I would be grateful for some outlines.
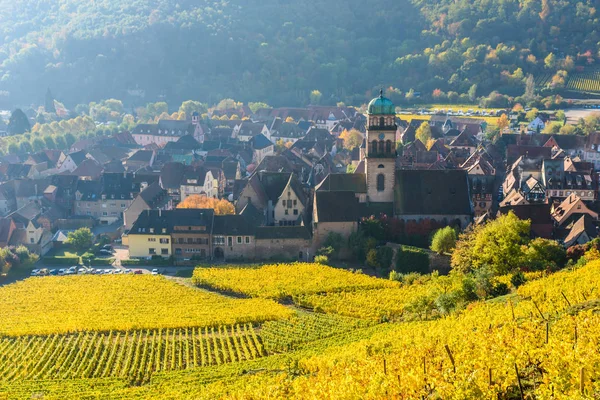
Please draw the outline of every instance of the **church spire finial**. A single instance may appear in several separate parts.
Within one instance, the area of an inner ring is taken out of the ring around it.
[[[383,98],[383,89],[380,89],[380,98]]]

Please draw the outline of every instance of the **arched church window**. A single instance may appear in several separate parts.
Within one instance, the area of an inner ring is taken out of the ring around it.
[[[379,142],[379,153],[382,154],[384,153],[384,142],[383,140]]]
[[[381,127],[385,126],[385,122],[384,117],[380,117],[380,125]]]
[[[385,190],[385,178],[384,174],[378,174],[377,177],[377,191],[381,192]]]
[[[371,144],[371,152],[372,154],[376,154],[377,152],[377,141],[375,140],[373,140]]]
[[[383,164],[380,164],[379,163],[378,168],[381,169],[385,168]]]
[[[390,140],[387,140],[386,143],[386,154],[391,154],[392,152],[392,144]]]

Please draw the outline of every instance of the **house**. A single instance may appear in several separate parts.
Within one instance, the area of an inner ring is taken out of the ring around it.
[[[93,216],[102,224],[111,224],[123,219],[123,213],[131,205],[135,198],[140,192],[141,185],[133,180],[133,174],[124,173],[122,174],[103,174],[99,181],[79,181],[75,196],[74,214],[79,215]]]
[[[62,162],[57,166],[59,173],[67,172],[71,172],[75,170],[81,163],[87,159],[87,152],[84,150],[79,150],[66,155]]]
[[[160,171],[159,182],[162,188],[166,190],[173,199],[179,202],[181,198],[180,194],[182,179],[186,171],[186,167],[183,163],[173,162],[171,163],[167,163],[163,165]]]
[[[171,210],[173,207],[173,201],[168,195],[167,191],[161,188],[159,183],[154,182],[142,190],[139,194],[123,213],[125,229],[130,229],[141,213],[147,210]]]
[[[575,245],[582,245],[587,243],[598,236],[598,229],[590,215],[584,214],[578,219],[573,223],[568,232],[567,236],[563,239],[563,243],[565,247],[569,247]]]
[[[311,233],[308,227],[304,226],[266,226],[256,228],[255,241],[256,241],[255,250],[255,255],[261,259],[311,261],[315,253],[310,254],[312,244]]]
[[[213,198],[219,198],[219,184],[212,170],[202,167],[186,167],[182,176],[180,187],[180,201],[184,201],[189,195],[202,195]]]
[[[490,162],[491,157],[485,155],[484,149],[482,152],[474,152],[460,167],[467,170],[471,200],[473,204],[475,217],[481,216],[491,211],[495,189],[494,185],[496,172],[494,167]]]
[[[233,128],[233,138],[241,142],[249,142],[255,135],[261,134],[271,140],[271,136],[270,132],[265,123],[257,123],[250,121],[242,121],[240,124]]]
[[[582,199],[575,194],[571,194],[561,203],[557,206],[552,205],[551,214],[555,222],[556,226],[561,227],[565,226],[569,223],[578,220],[582,215],[587,215],[595,221],[598,221],[598,213],[597,213],[589,208]]]
[[[542,131],[545,128],[546,124],[544,120],[539,116],[529,123],[527,127],[528,131],[532,132],[536,132],[538,133]]]
[[[168,213],[167,218],[171,225],[172,249],[172,254],[178,259],[188,260],[193,259],[203,260],[212,258],[212,245],[211,241],[212,237],[214,218],[214,210],[210,209],[178,209]]]
[[[192,116],[192,120],[159,120],[157,124],[139,124],[132,130],[131,134],[133,138],[138,145],[145,146],[151,144],[155,144],[160,147],[164,147],[169,142],[173,142],[179,140],[182,136],[190,135],[200,143],[204,142],[204,132],[197,116]]]
[[[271,124],[270,133],[270,139],[274,144],[280,141],[285,144],[290,143],[292,144],[303,138],[306,134],[306,130],[305,130],[295,123],[289,122],[284,122],[279,118],[275,118]]]
[[[263,160],[265,156],[274,154],[274,144],[262,134],[258,134],[252,138],[249,142],[253,151],[253,155],[252,159],[253,163],[258,164]]]
[[[319,249],[327,239],[328,235],[333,232],[341,234],[346,241],[352,233],[357,231],[360,218],[358,199],[352,191],[322,191],[316,190],[314,196],[312,225],[313,231],[313,249]]]
[[[235,205],[237,213],[241,212],[248,203],[250,203],[266,216],[265,225],[277,225],[286,226],[299,224],[302,218],[306,217],[305,213],[307,209],[307,200],[300,183],[294,173],[289,173],[269,172],[259,171],[250,177],[247,181],[245,186],[242,190]]]
[[[94,180],[98,179],[101,175],[104,169],[98,162],[93,159],[86,159],[79,164],[73,171],[66,171],[62,174],[67,175],[71,175],[76,177],[81,180]]]
[[[139,150],[125,160],[124,165],[126,169],[132,171],[136,171],[142,168],[147,167],[151,167],[154,162],[156,154],[154,151],[148,150]]]
[[[215,215],[214,220],[212,240],[212,249],[213,258],[217,260],[253,260],[257,257],[255,239],[255,233],[257,228],[253,225],[242,215]],[[261,253],[259,258],[266,258],[265,256],[271,253]]]
[[[129,258],[150,258],[155,256],[159,256],[165,258],[169,258],[172,254],[171,231],[172,224],[169,218],[162,215],[176,210],[167,211],[157,210],[147,210],[142,212],[134,223],[127,236],[129,248]]]

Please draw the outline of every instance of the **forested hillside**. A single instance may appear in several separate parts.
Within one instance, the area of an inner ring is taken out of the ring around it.
[[[315,0],[234,0],[224,1],[190,0],[0,0],[0,106],[42,103],[47,87],[68,106],[109,97],[121,98],[131,106],[161,99],[174,103],[190,98],[212,103],[227,97],[242,101],[264,101],[273,105],[303,105],[309,102],[310,91],[316,89],[323,93],[321,102],[359,104],[367,100],[373,90],[383,85],[396,102],[414,99],[411,88],[428,98],[437,89],[436,96],[447,96],[451,100],[486,95],[495,90],[511,95],[523,95],[528,74],[538,77],[549,75],[547,87],[554,90],[564,86],[566,75],[593,69],[598,54],[597,1],[537,0]]]

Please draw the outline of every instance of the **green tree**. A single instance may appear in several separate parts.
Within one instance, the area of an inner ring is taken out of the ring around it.
[[[198,101],[188,100],[183,102],[179,108],[179,112],[185,112],[186,116],[191,117],[194,112],[196,112],[200,115],[208,111],[208,107],[204,104]]]
[[[11,135],[17,135],[22,134],[31,130],[29,119],[21,109],[17,108],[12,113],[9,120],[8,129],[8,133]]]
[[[80,251],[84,251],[88,249],[92,246],[93,242],[93,235],[90,229],[86,227],[80,228],[74,231],[69,233],[67,239],[67,243],[71,245],[75,248]]]
[[[419,127],[416,132],[415,134],[415,138],[422,142],[423,144],[427,144],[428,142],[432,137],[431,128],[429,122],[423,122]]]
[[[474,84],[469,88],[468,92],[469,101],[474,102],[477,100],[477,91],[478,87],[477,84]]]
[[[547,57],[545,58],[544,63],[546,68],[549,69],[554,69],[556,66],[556,57],[553,53],[549,53]]]
[[[29,140],[24,140],[20,142],[19,149],[20,150],[19,152],[23,154],[27,154],[33,152],[33,148]]]
[[[321,101],[322,95],[322,93],[318,90],[312,90],[310,94],[310,103],[313,105],[319,105]]]
[[[532,108],[531,110],[527,112],[525,117],[527,121],[531,122],[536,119],[539,114],[539,110],[536,108]]]
[[[546,269],[551,270],[556,270],[564,267],[566,260],[566,252],[563,246],[562,246],[555,241],[541,238],[536,238],[529,243],[523,250],[524,254],[523,266],[530,270],[542,270]]]
[[[45,145],[47,149],[54,149],[56,148],[56,144],[54,140],[51,136],[45,136],[44,139]]]
[[[565,121],[566,117],[565,112],[562,110],[558,110],[555,115],[557,120],[562,122]]]
[[[576,128],[572,125],[567,124],[563,126],[560,129],[559,133],[562,134],[567,135],[571,135],[576,133]]]
[[[433,235],[431,244],[430,249],[438,254],[451,253],[456,245],[457,235],[455,230],[452,227],[448,226],[438,230]]]
[[[527,102],[528,102],[534,99],[535,95],[535,82],[534,78],[532,74],[528,74],[526,81],[524,97]]]
[[[16,143],[12,142],[8,145],[8,153],[11,154],[18,154],[19,152],[19,147]]]
[[[66,147],[69,148],[74,144],[76,140],[74,135],[70,133],[68,133],[64,135],[64,139],[66,143]]]
[[[259,109],[263,109],[263,108],[267,109],[271,109],[272,107],[267,104],[263,102],[250,102],[249,101],[248,106],[253,113],[256,113]]]
[[[64,137],[64,135],[57,135],[54,137],[54,141],[57,149],[62,150],[66,149],[66,143]]]
[[[454,269],[465,272],[479,269],[485,266],[491,269],[494,274],[499,275],[505,274],[522,266],[523,254],[522,245],[528,245],[530,233],[530,220],[520,220],[511,211],[509,214],[503,215],[496,219],[470,229],[460,235],[451,259],[451,264]]]

